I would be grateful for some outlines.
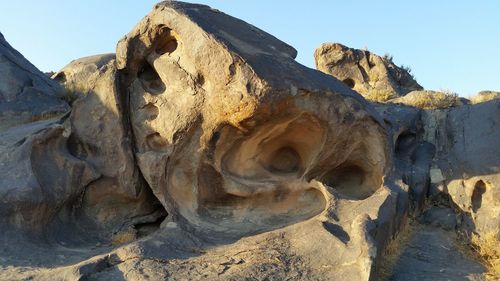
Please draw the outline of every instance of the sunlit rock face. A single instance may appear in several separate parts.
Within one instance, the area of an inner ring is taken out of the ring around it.
[[[426,127],[425,138],[436,145],[436,154],[431,169],[431,184],[437,189],[448,195],[455,208],[463,214],[461,218],[463,227],[470,229],[482,234],[491,233],[500,233],[500,150],[497,144],[500,137],[500,99],[494,99],[480,103],[467,105],[445,110],[434,110],[425,112],[423,120]]]
[[[6,231],[1,233],[0,279],[72,280],[77,279],[102,280],[239,280],[250,277],[260,280],[376,280],[384,248],[405,224],[408,214],[415,215],[422,211],[429,190],[436,181],[436,159],[444,159],[449,146],[432,138],[436,125],[419,109],[396,105],[372,105],[342,82],[321,72],[302,66],[295,61],[296,50],[254,26],[205,6],[170,1],[160,3],[128,34],[118,42],[116,54],[97,55],[73,61],[52,77],[65,89],[65,99],[71,106],[71,112],[39,122],[15,125],[0,136],[0,224]],[[484,207],[496,203],[488,193],[493,182],[483,177],[471,194],[470,208],[477,222],[486,216]],[[455,170],[442,168],[441,181]]]
[[[423,89],[415,80],[411,73],[409,68],[399,67],[392,61],[392,57],[388,56],[381,57],[367,50],[363,50],[351,48],[338,43],[324,43],[315,50],[314,56],[317,69],[333,76],[340,80],[369,100],[380,101],[385,101],[392,98],[403,96],[412,91],[422,90]]]
[[[374,278],[377,268],[377,259],[389,237],[395,234],[406,215],[408,202],[404,186],[392,176],[392,145],[383,122],[374,109],[358,94],[334,78],[303,66],[295,62],[296,50],[252,25],[205,6],[173,2],[159,3],[128,35],[118,42],[116,54],[100,55],[75,60],[52,77],[66,89],[65,97],[73,109],[64,118],[31,130],[19,129],[24,135],[9,136],[4,149],[16,146],[25,134],[50,134],[54,141],[38,140],[29,155],[21,149],[8,157],[30,162],[33,170],[17,169],[15,164],[4,173],[14,172],[40,184],[32,186],[44,192],[35,198],[17,187],[24,182],[18,175],[3,181],[17,192],[2,201],[3,224],[23,228],[23,235],[28,235],[21,248],[5,243],[6,264],[19,263],[30,266],[35,264],[18,260],[30,250],[38,267],[57,268],[55,273],[48,269],[21,272],[13,266],[3,275],[42,279],[54,276],[85,278],[99,276],[112,277],[114,270],[104,273],[98,264],[128,268],[133,276],[144,269],[143,265],[127,262],[137,258],[144,260],[179,260],[206,273],[207,279],[220,279],[217,269],[205,266],[203,260],[224,260],[229,255],[235,258],[247,248],[254,248],[251,263],[235,263],[239,269],[221,279],[239,278],[248,275],[282,279],[281,266],[268,263],[269,251],[273,248],[275,258],[289,260],[290,266],[308,278],[329,280],[333,278],[363,280]],[[187,271],[173,265],[154,272],[159,279],[163,275],[197,280],[193,270]],[[7,242],[17,234],[13,231],[2,234]],[[269,273],[260,272],[266,267],[276,268]],[[131,244],[113,249],[124,242]],[[49,243],[36,237],[47,237]],[[36,224],[26,224],[28,218]]]
[[[239,20],[203,6],[180,4],[160,4],[123,39],[117,45],[117,64],[123,79],[121,86],[130,99],[129,107],[140,169],[154,192],[174,219],[185,219],[199,231],[207,230],[230,234],[246,234],[276,228],[310,218],[321,213],[332,195],[319,185],[334,187],[340,199],[361,200],[368,198],[382,186],[386,166],[389,157],[384,129],[362,99],[338,81],[304,67],[294,61],[296,50],[262,31]]]

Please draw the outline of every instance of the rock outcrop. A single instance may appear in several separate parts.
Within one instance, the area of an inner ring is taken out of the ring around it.
[[[425,110],[401,104],[372,104],[336,78],[295,62],[296,50],[254,26],[206,6],[169,1],[160,3],[117,44],[116,54],[99,55],[75,60],[48,79],[35,69],[30,72],[28,81],[44,78],[55,90],[46,95],[68,109],[68,105],[57,97],[58,81],[72,110],[61,116],[50,114],[50,119],[33,122],[37,118],[9,124],[0,136],[0,225],[4,231],[0,235],[0,279],[71,280],[236,280],[249,278],[263,280],[377,280],[386,246],[406,227],[409,217],[416,217],[425,211],[424,222],[449,229],[461,227],[480,232],[493,231],[498,220],[487,210],[498,210],[498,149],[495,145],[499,117],[497,101],[440,110]],[[350,59],[363,55],[367,64],[387,77],[366,89],[390,89],[395,96],[420,87],[405,73],[375,55],[352,52]],[[447,197],[452,206],[426,211],[428,194]],[[37,104],[42,112],[54,112],[51,104]],[[484,267],[460,258],[463,264],[475,265],[474,273],[482,271]],[[432,219],[438,213],[446,213],[447,220]],[[21,80],[19,89],[33,87]],[[458,221],[450,214],[461,209]],[[4,95],[16,95],[12,87]],[[9,61],[22,59],[19,53]],[[396,276],[407,276],[398,270]]]
[[[425,134],[426,140],[433,143],[437,149],[431,169],[437,176],[431,178],[431,184],[444,186],[444,192],[450,196],[455,207],[463,212],[462,220],[465,228],[470,223],[474,230],[481,233],[500,233],[500,151],[497,144],[500,137],[500,99],[495,99],[490,101],[471,105],[466,105],[446,110],[429,111],[424,114]]]
[[[340,80],[369,100],[380,101],[385,101],[396,97],[403,96],[409,92],[423,89],[415,80],[408,70],[397,66],[393,63],[391,58],[381,57],[366,50],[353,49],[338,43],[325,43],[316,49],[314,56],[317,69],[331,75]]]
[[[11,47],[0,32],[0,132],[17,125],[50,118],[66,113],[69,109],[68,105],[61,98],[61,88],[56,82],[51,80],[28,61],[21,54]]]

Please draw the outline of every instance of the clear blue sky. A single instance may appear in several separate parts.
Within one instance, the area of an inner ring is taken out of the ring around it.
[[[314,68],[313,52],[322,42],[338,42],[356,48],[366,48],[378,54],[391,53],[396,63],[410,66],[418,82],[426,88],[437,90],[443,89],[455,91],[464,97],[486,89],[500,91],[500,0],[488,0],[474,1],[470,0],[368,1],[270,1],[202,1],[196,2],[206,4],[251,23],[295,47],[298,51],[297,61]],[[0,30],[11,44],[43,71],[58,70],[73,59],[93,54],[113,52],[117,41],[125,34],[150,10],[156,1],[146,0],[60,0],[44,1],[26,0],[18,1],[3,1],[0,11]]]

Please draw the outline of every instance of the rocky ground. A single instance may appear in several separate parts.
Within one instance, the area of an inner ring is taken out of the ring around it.
[[[256,27],[207,6],[169,1],[160,3],[117,44],[116,54],[102,54],[75,60],[49,78],[29,62],[0,35],[0,261],[0,280],[380,280],[483,280],[488,276],[498,279],[487,259],[471,252],[466,238],[492,237],[491,249],[499,248],[500,213],[500,101],[498,93],[486,92],[471,100],[423,90],[407,70],[396,66],[389,58],[337,44],[322,45],[315,54],[318,71],[296,63],[297,50]]]

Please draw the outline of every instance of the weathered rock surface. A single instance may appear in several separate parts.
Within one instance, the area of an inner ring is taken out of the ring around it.
[[[422,223],[435,226],[440,227],[446,230],[453,230],[457,227],[456,214],[452,208],[434,207],[425,211],[422,215],[421,219]]]
[[[118,43],[116,63],[112,54],[76,60],[53,76],[66,88],[68,99],[72,101],[72,112],[66,121],[60,120],[65,132],[61,141],[69,158],[93,171],[86,182],[81,175],[56,169],[44,171],[47,176],[66,175],[77,180],[80,186],[72,188],[64,178],[59,182],[79,195],[60,202],[62,206],[40,224],[41,231],[69,250],[60,250],[59,255],[69,256],[72,248],[93,241],[102,244],[82,253],[82,260],[97,251],[109,251],[109,231],[125,231],[128,225],[132,232],[115,232],[121,242],[139,237],[144,224],[158,218],[155,214],[164,209],[168,215],[157,235],[131,244],[126,252],[110,259],[97,257],[79,264],[69,265],[41,260],[41,266],[59,266],[59,278],[111,278],[122,265],[138,275],[154,260],[183,260],[179,267],[171,267],[166,276],[194,279],[201,278],[196,272],[202,272],[212,279],[229,279],[247,275],[279,279],[294,268],[295,280],[309,275],[312,279],[352,278],[368,281],[376,270],[376,257],[385,241],[395,233],[406,212],[407,198],[403,189],[395,183],[388,172],[392,157],[385,130],[377,114],[364,99],[336,79],[294,62],[295,50],[268,34],[246,23],[204,6],[172,2],[160,4],[123,39]],[[240,261],[226,262],[229,253],[233,258],[252,245],[259,245],[257,250]],[[68,236],[85,227],[86,243],[60,238],[60,232]],[[54,277],[49,271],[40,270],[21,274],[41,279]],[[9,251],[6,264],[19,264],[15,257],[24,253],[5,246]],[[277,260],[290,263],[288,268],[265,259],[273,248]],[[222,269],[204,266],[210,260],[221,260]],[[324,243],[312,246],[305,236]],[[252,237],[235,244],[231,243],[245,236]],[[102,270],[101,263],[109,264],[110,270]],[[164,208],[158,210],[156,197]],[[150,187],[156,198],[147,195]],[[235,271],[225,269],[234,263]],[[66,225],[70,230],[57,230]]]
[[[63,124],[66,117],[61,117],[69,110],[69,106],[64,101],[60,99],[61,89],[57,83],[51,80],[30,63],[18,52],[7,43],[4,37],[0,34],[0,176],[0,225],[9,224],[14,227],[39,230],[51,220],[67,201],[72,200],[80,194],[83,186],[97,177],[95,171],[86,163],[71,156],[66,149],[67,129]]]
[[[500,137],[500,99],[494,99],[490,101],[443,110],[427,111],[424,116],[425,132],[425,139],[435,144],[437,151],[433,162],[433,167],[435,171],[442,174],[442,178],[438,178],[432,183],[437,185],[441,184],[445,186],[445,192],[450,195],[451,199],[458,209],[464,212],[464,220],[468,221],[468,217],[472,218],[475,230],[482,233],[489,232],[499,233],[500,229],[500,151],[498,144]]]
[[[322,185],[339,181],[338,192],[347,197],[356,200],[368,198],[380,188],[386,164],[390,159],[385,142],[385,132],[362,98],[334,79],[294,62],[295,50],[269,35],[239,20],[201,6],[172,4],[168,6],[159,6],[117,45],[117,65],[125,78],[121,83],[130,97],[131,121],[135,137],[139,166],[156,195],[173,216],[179,215],[198,227],[226,233],[248,233],[265,230],[305,219],[321,213],[327,203]],[[349,139],[357,135],[361,141],[349,144]],[[310,182],[315,179],[321,181],[317,185]],[[365,178],[357,184],[356,177]]]
[[[394,272],[389,280],[400,281],[398,280],[411,281],[444,281],[448,280],[465,281],[481,281],[485,280],[482,275],[485,271],[484,266],[462,253],[456,244],[454,234],[437,228],[428,227],[424,227],[416,232],[411,239],[395,266]]]
[[[494,143],[498,136],[498,106],[495,101],[444,110],[426,110],[399,104],[372,104],[334,77],[305,67],[295,62],[295,49],[257,28],[206,6],[169,1],[160,3],[128,34],[118,42],[116,54],[99,55],[75,60],[52,76],[65,90],[65,99],[71,103],[71,112],[61,117],[13,126],[0,135],[0,225],[0,279],[69,280],[284,280],[376,280],[385,246],[405,226],[409,216],[418,216],[425,208],[430,188],[459,207],[452,211],[448,205],[442,208],[446,214],[457,211],[456,226],[449,219],[437,224],[440,211],[426,211],[429,225],[466,227],[472,231],[492,231],[497,218],[486,210],[496,210],[498,150]],[[391,88],[397,96],[419,86],[404,73],[374,55],[353,52],[350,56],[363,56],[367,64],[376,63],[377,73],[385,73],[385,82],[370,84],[373,89]],[[471,178],[466,173],[480,178],[485,185],[462,196],[454,185],[454,179],[462,183]],[[461,274],[483,272],[473,261],[461,259]],[[393,276],[408,276],[400,270],[409,259],[404,255]],[[438,234],[432,242],[452,243]],[[475,142],[474,133],[482,136],[480,145]],[[441,277],[438,271],[426,277]],[[470,154],[460,152],[472,146]],[[39,104],[44,111],[52,106]],[[479,112],[489,116],[480,120]],[[488,148],[496,151],[486,156]]]
[[[338,43],[325,43],[316,49],[314,56],[317,69],[333,76],[342,81],[351,88],[363,95],[366,99],[378,101],[385,101],[394,97],[403,96],[409,92],[423,89],[414,79],[407,69],[402,68],[395,65],[390,58],[381,57],[375,54],[365,50],[353,49]]]
[[[73,61],[53,76],[67,91],[68,99],[72,101],[72,111],[67,122],[70,133],[67,144],[69,152],[76,158],[83,160],[99,172],[100,177],[87,185],[80,199],[80,206],[72,210],[73,216],[69,216],[66,223],[83,220],[98,228],[106,226],[122,228],[115,231],[126,230],[138,223],[152,222],[167,215],[152,193],[139,172],[133,152],[133,142],[131,128],[128,122],[127,111],[123,110],[125,102],[120,94],[114,53],[83,58]],[[107,233],[108,239],[111,234]]]
[[[28,61],[7,42],[0,32],[0,132],[17,125],[50,118],[63,114],[69,110],[68,106],[64,101],[60,99],[61,89],[59,85],[47,77]]]

